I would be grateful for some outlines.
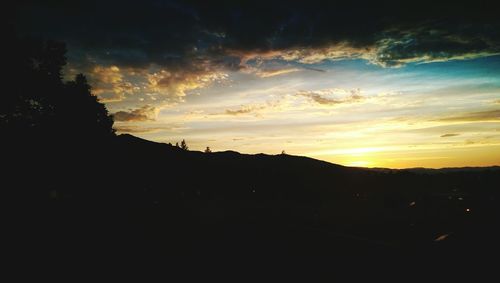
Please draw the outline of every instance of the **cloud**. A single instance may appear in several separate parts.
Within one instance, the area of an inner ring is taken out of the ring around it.
[[[438,62],[454,60],[465,60],[496,55],[500,54],[500,41],[487,39],[483,33],[478,30],[479,34],[465,33],[449,29],[427,25],[414,29],[385,31],[382,38],[375,43],[374,53],[366,57],[371,62],[386,67],[396,67],[411,63],[421,63]]]
[[[254,109],[250,108],[244,108],[240,109],[234,110],[227,109],[225,112],[225,114],[230,115],[238,115],[243,114],[250,113],[254,111]]]
[[[271,108],[275,108],[279,105],[280,101],[275,101],[273,102],[268,102],[264,104],[260,104],[243,106],[237,109],[226,109],[224,113],[226,115],[231,115],[235,116],[239,115],[244,114],[259,112],[259,111]]]
[[[225,114],[228,115],[235,115],[233,116],[244,114],[251,113],[264,108],[263,106],[244,106],[242,107],[234,110],[228,109],[225,110]]]
[[[115,65],[101,65],[94,62],[81,62],[78,64],[69,63],[64,72],[64,76],[66,80],[72,80],[76,74],[83,73],[87,76],[92,87],[92,92],[99,97],[100,101],[106,103],[123,101],[127,96],[139,93],[145,89],[141,81],[141,77],[143,76],[143,71],[130,68],[120,68]]]
[[[500,40],[491,40],[479,35],[452,33],[444,29],[434,31],[432,25],[426,28],[382,31],[376,36],[380,38],[364,45],[357,45],[352,42],[346,41],[330,43],[324,46],[291,47],[279,50],[260,52],[251,51],[246,53],[240,52],[231,54],[240,54],[242,64],[252,60],[267,60],[278,59],[306,64],[316,64],[328,60],[333,61],[349,59],[363,59],[373,64],[383,67],[399,67],[411,63],[420,63],[441,62],[455,60],[465,60],[491,56],[500,55]]]
[[[381,66],[392,67],[414,62],[430,62],[474,58],[500,53],[500,20],[497,14],[499,1],[489,0],[481,1],[481,5],[472,2],[460,5],[424,0],[408,9],[406,3],[394,0],[357,2],[319,1],[312,0],[305,3],[287,3],[285,9],[281,1],[268,0],[263,10],[262,3],[249,1],[162,1],[146,0],[139,3],[129,0],[112,0],[105,3],[94,0],[76,0],[69,4],[62,1],[47,3],[29,1],[18,7],[18,30],[24,33],[64,40],[70,44],[70,61],[90,59],[103,65],[147,69],[152,63],[174,72],[195,70],[199,64],[214,66],[235,70],[251,60],[268,60],[276,58],[310,64],[328,60],[337,60],[347,58],[360,58]],[[94,11],[97,4],[100,12]]]
[[[251,73],[253,72],[257,76],[261,78],[265,78],[277,76],[292,73],[301,71],[306,70],[324,73],[327,71],[317,68],[316,68],[304,66],[300,68],[294,67],[274,68],[266,69],[262,69],[245,66],[248,70],[247,72]],[[272,58],[267,58],[270,59]]]
[[[106,103],[123,101],[134,96],[142,102],[144,99],[157,100],[156,103],[171,104],[175,104],[181,101],[189,92],[210,86],[214,83],[221,83],[227,80],[228,75],[224,72],[215,69],[211,66],[200,66],[176,71],[157,65],[152,65],[146,68],[134,67],[127,67],[123,68],[113,65],[110,66],[90,63],[81,65],[78,71],[74,65],[66,69],[66,77],[69,79],[79,72],[85,73],[89,78],[92,88],[93,93],[99,97],[101,101]]]
[[[314,71],[324,73],[327,71],[322,69],[310,67],[304,67],[305,71],[306,70]]]
[[[329,89],[314,91],[300,91],[296,93],[296,95],[303,96],[309,98],[315,102],[319,104],[326,105],[333,105],[351,103],[355,103],[365,98],[361,94],[360,89],[356,89],[348,90],[335,88],[333,89]]]
[[[285,99],[280,99],[276,100],[272,100],[259,104],[245,105],[238,108],[232,109],[226,109],[223,113],[215,114],[212,115],[230,115],[235,116],[245,114],[254,113],[258,116],[270,110],[273,111],[280,111],[284,107],[286,107]]]
[[[441,138],[452,137],[459,136],[459,134],[455,133],[447,133],[449,134],[444,134],[440,136]]]
[[[139,90],[139,88],[135,86],[130,82],[124,80],[124,76],[122,72],[119,67],[115,66],[103,66],[97,65],[87,72],[91,83],[93,87],[93,93],[98,96],[102,102],[114,102],[121,101],[125,98],[125,94],[131,94],[135,91]]]
[[[353,59],[359,58],[364,59],[371,59],[375,53],[374,47],[370,45],[361,47],[352,46],[352,44],[347,42],[340,42],[321,47],[311,47],[294,49],[294,48],[285,50],[279,54],[278,58],[288,61],[297,61],[304,64],[312,64],[319,63],[325,60],[330,60]]]
[[[282,75],[285,74],[287,74],[295,72],[302,70],[298,68],[284,68],[282,69],[272,69],[258,70],[255,74],[259,77],[264,78]]]
[[[462,115],[453,116],[440,119],[437,121],[456,122],[465,122],[486,121],[495,121],[500,120],[500,110],[491,110],[489,111],[473,112],[461,114]]]
[[[115,84],[121,82],[123,77],[120,72],[120,69],[116,66],[105,67],[101,66],[97,66],[92,70],[92,74],[96,76],[96,77],[99,81],[100,82],[107,84]]]
[[[148,105],[133,110],[125,111],[119,111],[113,114],[114,120],[120,122],[135,122],[154,121],[159,113],[159,109],[156,107]]]
[[[181,98],[186,96],[187,92],[206,87],[216,82],[223,82],[228,76],[226,73],[222,72],[208,70],[190,71],[185,72],[181,71],[175,72],[163,69],[150,74],[146,74],[148,82],[148,89],[150,92],[154,92],[176,98]]]

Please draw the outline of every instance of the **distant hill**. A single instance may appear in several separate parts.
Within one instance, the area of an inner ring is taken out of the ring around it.
[[[493,171],[500,171],[500,166],[488,166],[484,167],[451,167],[434,169],[430,168],[413,168],[403,169],[405,170],[413,172],[422,173],[428,173],[430,174],[435,173],[439,173],[460,172],[472,172]]]
[[[400,169],[396,169],[377,167],[368,168],[360,167],[354,167],[344,166],[337,164],[308,157],[290,155],[286,154],[280,154],[270,155],[262,153],[256,154],[244,154],[234,151],[222,151],[218,152],[211,152],[212,156],[239,158],[247,158],[253,156],[259,158],[264,158],[274,157],[285,158],[288,160],[302,160],[304,164],[314,162],[342,170],[365,171],[372,171],[384,173],[403,171],[418,173],[438,173],[461,172],[468,172],[495,171],[500,170],[500,166],[470,167],[456,167],[434,168],[428,168],[420,167]],[[177,147],[163,143],[154,142],[137,137],[130,134],[123,134],[116,136],[120,143],[141,146],[144,150],[147,147],[160,149],[161,148],[169,150],[176,153],[183,152],[183,150]],[[201,156],[207,153],[200,151],[188,151],[188,154]]]
[[[69,140],[64,148],[59,147],[64,141],[50,147],[33,145],[25,155],[13,154],[5,183],[9,185],[12,222],[16,224],[16,239],[24,241],[20,253],[52,254],[62,258],[103,257],[132,260],[147,258],[187,257],[194,258],[216,254],[228,258],[253,260],[270,256],[274,257],[333,255],[340,259],[348,255],[412,254],[425,257],[451,255],[458,252],[478,255],[478,251],[496,253],[499,227],[500,176],[498,168],[409,169],[405,170],[357,168],[342,166],[306,157],[288,155],[242,154],[232,151],[207,153],[196,151],[186,151],[171,145],[144,140],[131,135],[120,135],[104,143],[87,146],[83,143],[72,144]]]

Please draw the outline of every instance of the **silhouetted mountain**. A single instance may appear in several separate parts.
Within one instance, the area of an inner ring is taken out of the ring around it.
[[[413,170],[392,170],[379,172],[370,169],[346,167],[305,157],[287,155],[243,154],[231,151],[207,153],[192,151],[185,151],[173,146],[147,141],[128,135],[119,135],[116,140],[114,160],[118,160],[116,169],[128,177],[126,186],[133,198],[133,202],[141,201],[145,207],[171,206],[173,202],[183,203],[183,209],[189,208],[191,216],[204,225],[226,231],[235,225],[262,231],[275,228],[313,233],[316,237],[323,233],[357,239],[375,246],[398,250],[428,250],[460,246],[461,251],[472,249],[471,242],[476,241],[490,244],[494,242],[495,228],[486,224],[494,222],[497,216],[499,195],[497,185],[500,180],[500,171],[496,167],[480,169],[438,170],[441,174],[422,174]],[[303,242],[290,250],[302,249],[306,253],[328,253],[328,243],[320,243],[321,247],[300,246]],[[434,242],[441,235],[447,235],[443,241]]]
[[[472,172],[493,171],[500,171],[500,166],[490,166],[488,167],[467,167],[445,168],[440,168],[436,169],[428,168],[413,168],[403,169],[405,170],[418,173],[436,174],[439,173],[460,172]]]
[[[28,166],[21,172],[12,172],[8,176],[16,193],[16,223],[22,223],[23,237],[31,238],[36,230],[46,230],[51,252],[67,253],[63,246],[69,245],[85,253],[105,246],[120,255],[120,243],[127,245],[127,251],[146,255],[152,248],[156,253],[180,256],[199,256],[218,253],[234,256],[256,257],[263,254],[274,255],[315,255],[383,253],[460,253],[492,250],[496,245],[498,207],[500,175],[498,169],[445,171],[440,174],[421,174],[406,170],[375,171],[370,169],[346,167],[304,157],[287,155],[243,154],[231,151],[207,153],[183,150],[174,146],[148,141],[129,135],[121,135],[102,145],[100,150],[77,154],[79,148],[68,146],[68,153],[42,152],[36,156],[42,160],[53,158],[51,165]],[[50,248],[36,241],[26,246],[33,248]],[[37,163],[30,155],[19,163]],[[73,246],[73,242],[84,238],[86,244]],[[91,162],[104,156],[108,162]],[[67,235],[63,238],[54,236],[59,233]]]

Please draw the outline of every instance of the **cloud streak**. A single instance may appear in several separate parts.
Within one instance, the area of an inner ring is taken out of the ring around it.
[[[277,76],[291,73],[300,71],[302,69],[296,68],[285,68],[281,69],[269,69],[259,70],[255,73],[258,77],[263,78],[265,78]]]
[[[459,136],[459,134],[455,133],[447,133],[449,134],[444,134],[439,137],[443,138],[452,137]]]
[[[448,122],[466,122],[487,121],[496,121],[500,120],[500,110],[491,110],[487,111],[475,112],[466,113],[459,115],[439,119],[439,121]]]
[[[349,90],[339,89],[324,89],[326,90],[310,91],[300,91],[295,95],[306,97],[319,104],[326,105],[335,105],[342,104],[355,103],[360,101],[365,98],[360,94],[362,92],[358,89]]]

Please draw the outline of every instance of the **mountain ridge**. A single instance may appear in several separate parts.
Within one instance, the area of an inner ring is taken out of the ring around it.
[[[367,167],[347,166],[327,161],[299,155],[281,154],[273,154],[259,153],[253,154],[243,153],[232,150],[224,150],[222,151],[214,151],[209,154],[216,155],[230,155],[244,157],[277,157],[284,156],[326,164],[334,167],[357,170],[381,172],[401,172],[424,173],[432,174],[433,173],[456,172],[480,171],[491,170],[500,170],[500,165],[486,166],[475,166],[453,167],[430,168],[424,167],[397,168],[375,167]],[[169,146],[172,151],[183,152],[181,148],[165,143],[152,141],[135,136],[131,134],[121,134],[116,137],[119,139],[129,141],[133,143],[140,143],[161,146]],[[187,150],[188,154],[207,154],[202,151],[192,150]]]

